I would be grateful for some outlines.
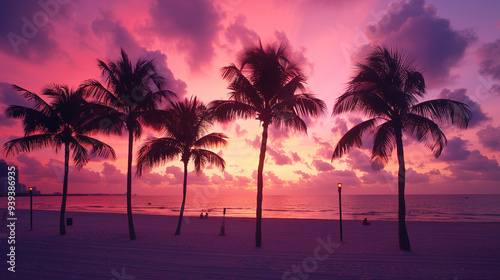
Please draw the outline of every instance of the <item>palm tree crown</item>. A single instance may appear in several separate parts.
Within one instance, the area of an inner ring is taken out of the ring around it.
[[[273,125],[277,128],[284,128],[306,133],[308,128],[300,116],[317,116],[323,113],[326,107],[324,102],[310,94],[303,93],[297,94],[297,91],[304,91],[305,78],[297,61],[292,60],[286,44],[270,45],[265,48],[260,44],[246,49],[240,59],[240,68],[233,64],[222,68],[222,77],[229,81],[230,96],[228,100],[218,100],[211,102],[209,106],[213,111],[219,121],[228,122],[238,118],[248,119],[254,117],[261,122],[263,128],[261,148],[257,176],[256,246],[261,247],[261,228],[262,206],[263,172],[267,142],[269,125]]]
[[[143,132],[142,124],[157,127],[160,122],[157,106],[164,100],[169,100],[176,96],[172,91],[162,89],[164,78],[157,73],[152,60],[139,59],[134,66],[122,48],[120,59],[116,62],[111,61],[105,62],[98,59],[98,65],[106,79],[106,86],[102,85],[98,80],[87,80],[81,87],[87,95],[91,95],[111,107],[117,112],[108,115],[108,122],[103,124],[109,132],[127,130],[129,138],[127,174],[127,209],[129,228],[129,235],[131,240],[136,239],[135,231],[133,223],[131,200],[132,190],[132,165],[133,143],[134,139],[139,139]]]
[[[398,179],[399,201],[400,206],[399,213],[400,247],[404,250],[410,250],[410,246],[404,223],[405,208],[404,199],[405,173],[404,157],[402,136],[403,132],[415,136],[419,142],[425,141],[438,158],[447,142],[446,137],[435,121],[448,121],[460,128],[467,128],[468,123],[472,116],[468,106],[463,103],[446,99],[438,99],[426,101],[419,103],[417,99],[425,95],[425,84],[423,75],[413,66],[413,60],[396,51],[391,51],[384,47],[377,47],[369,55],[365,62],[356,64],[357,71],[355,75],[349,82],[346,92],[337,99],[333,109],[333,114],[357,111],[363,113],[368,119],[350,129],[339,141],[334,151],[332,159],[341,157],[345,154],[354,146],[360,147],[362,143],[362,136],[365,132],[374,131],[374,141],[371,159],[375,168],[379,168],[385,165],[388,161],[394,148],[397,148],[399,167]]]
[[[148,140],[140,149],[138,153],[137,164],[137,175],[140,176],[145,171],[180,157],[184,165],[183,199],[177,229],[175,234],[180,235],[181,223],[185,205],[187,181],[187,167],[190,160],[193,160],[196,172],[200,173],[206,164],[212,164],[223,171],[225,167],[225,161],[217,154],[204,148],[224,146],[227,145],[227,136],[221,133],[211,133],[207,134],[213,123],[213,116],[203,103],[194,97],[183,101],[175,102],[170,102],[169,108],[165,109],[163,126],[166,136],[162,138],[153,138]]]
[[[34,108],[14,105],[10,105],[6,111],[7,117],[21,119],[23,123],[24,137],[12,140],[4,144],[4,151],[7,155],[20,153],[51,146],[57,151],[64,146],[65,153],[65,173],[63,185],[63,198],[60,221],[60,234],[66,234],[64,222],[66,199],[68,184],[68,174],[69,156],[71,151],[75,165],[79,168],[83,167],[93,156],[116,158],[114,150],[108,145],[87,135],[100,129],[97,125],[103,116],[109,114],[107,107],[93,102],[86,101],[80,90],[74,91],[67,86],[54,84],[44,89],[42,95],[50,99],[50,104],[38,95],[15,85],[15,89],[23,93],[24,98],[34,103]]]

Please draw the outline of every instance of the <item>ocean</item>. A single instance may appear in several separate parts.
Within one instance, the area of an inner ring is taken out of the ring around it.
[[[469,222],[500,222],[500,195],[406,195],[407,221]],[[339,219],[338,195],[313,195],[305,196],[283,195],[268,195],[263,198],[263,218],[334,219]],[[398,201],[396,195],[342,195],[342,218],[346,220],[361,220],[365,218],[372,220],[397,221]],[[219,195],[213,196],[188,194],[186,204],[185,215],[198,217],[201,211],[208,211],[210,216],[223,216],[223,208],[227,208],[226,217],[255,217],[256,196],[231,196]],[[67,211],[85,212],[126,213],[126,196],[69,196],[67,200]],[[139,214],[162,215],[178,215],[182,198],[181,196],[133,196],[133,213]],[[33,209],[46,210],[60,210],[61,196],[33,196]],[[16,197],[16,209],[30,209],[29,197]],[[7,207],[7,198],[3,196],[0,200],[0,210],[4,211]]]

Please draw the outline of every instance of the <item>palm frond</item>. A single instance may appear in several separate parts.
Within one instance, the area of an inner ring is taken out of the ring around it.
[[[436,158],[439,157],[444,147],[447,143],[446,137],[437,124],[432,120],[420,115],[414,114],[408,114],[404,120],[403,127],[404,131],[410,134],[415,136],[419,142],[423,141],[430,138],[431,142],[425,144],[433,151]]]
[[[372,152],[371,158],[373,162],[372,167],[378,169],[382,167],[387,163],[396,144],[396,136],[394,130],[394,121],[386,121],[380,125],[375,128],[374,142]]]
[[[344,113],[348,112],[359,111],[364,113],[369,117],[391,116],[393,113],[393,111],[384,100],[370,89],[365,89],[362,91],[348,91],[339,97],[337,99],[333,108],[332,115]]]
[[[236,101],[228,100],[216,100],[211,102],[208,106],[214,115],[215,118],[220,122],[229,122],[237,118],[241,118],[246,119],[251,118],[256,116],[257,109],[251,105]]]
[[[109,145],[97,139],[84,135],[74,135],[75,139],[84,146],[91,148],[90,157],[94,157],[96,156],[108,159],[111,155],[112,160],[116,160],[116,154],[113,148]]]
[[[282,129],[284,128],[289,129],[295,132],[301,132],[307,135],[307,126],[303,119],[296,114],[292,111],[276,110],[273,114],[272,120],[271,122],[274,127],[278,129]]]
[[[137,161],[137,165],[136,176],[141,176],[144,172],[148,171],[157,166],[163,165],[168,161],[172,160],[176,158],[182,153],[182,144],[176,139],[166,137],[164,138],[151,138],[145,143],[141,146],[138,152]]]
[[[51,107],[48,103],[35,93],[32,92],[20,87],[16,85],[12,85],[15,90],[23,93],[23,97],[27,100],[34,103],[34,108],[46,115],[53,115],[54,113]]]
[[[468,105],[464,103],[452,100],[446,99],[435,99],[433,100],[425,101],[411,107],[410,112],[429,118],[442,121],[449,121],[453,124],[460,128],[467,128],[469,122],[472,117],[472,114]]]
[[[292,106],[296,112],[300,115],[305,116],[318,116],[324,113],[326,109],[326,105],[324,101],[315,97],[311,94],[299,94],[294,96]]]
[[[220,156],[213,152],[208,150],[202,149],[192,149],[191,152],[191,156],[193,159],[195,167],[196,174],[200,174],[202,170],[203,170],[207,163],[215,165],[220,171],[224,171],[226,163],[225,162]]]
[[[225,134],[221,133],[211,133],[209,134],[204,136],[198,139],[193,143],[193,147],[200,148],[223,147],[226,147],[228,143],[227,138],[228,138]]]
[[[359,147],[362,145],[362,136],[367,130],[375,128],[376,123],[380,120],[376,118],[372,118],[357,125],[352,128],[347,132],[344,135],[337,144],[332,157],[332,162],[333,159],[342,157],[345,154],[354,146]]]
[[[22,119],[24,134],[27,136],[35,132],[55,133],[59,130],[60,126],[60,119],[56,116],[49,117],[42,112],[35,109],[21,106],[14,105],[10,105],[6,110],[6,118]]]
[[[80,169],[89,162],[90,158],[88,151],[83,143],[80,142],[78,138],[74,137],[72,137],[72,138],[69,142],[69,147],[72,152],[73,162],[74,160],[75,166],[79,169]]]
[[[81,84],[79,89],[83,92],[84,96],[90,97],[90,96],[98,100],[103,102],[107,105],[112,107],[119,108],[124,106],[121,99],[116,96],[109,89],[105,87],[98,81],[93,79],[90,79],[85,81]]]
[[[9,141],[4,144],[4,152],[6,156],[13,154],[18,154],[32,151],[36,149],[44,148],[53,145],[52,141],[53,135],[51,134],[38,134],[36,135],[27,136],[20,138],[14,139]]]

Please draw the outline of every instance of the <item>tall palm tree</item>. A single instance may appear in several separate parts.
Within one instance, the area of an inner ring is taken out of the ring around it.
[[[212,133],[206,134],[213,123],[213,117],[204,104],[195,97],[187,100],[176,102],[170,102],[170,106],[166,110],[163,125],[166,133],[166,137],[149,139],[140,149],[138,153],[137,164],[137,175],[140,176],[145,171],[180,157],[184,167],[183,196],[180,213],[175,235],[180,235],[181,231],[181,226],[186,200],[188,164],[191,158],[193,160],[196,173],[199,174],[207,163],[213,164],[222,171],[225,169],[225,162],[220,156],[213,152],[203,148],[223,146],[227,145],[227,137],[221,133]]]
[[[70,150],[74,161],[78,169],[82,168],[94,155],[106,158],[110,156],[116,160],[115,151],[108,145],[87,135],[93,132],[99,131],[99,117],[108,113],[106,108],[97,103],[87,102],[84,98],[81,91],[73,91],[68,86],[54,84],[44,89],[42,95],[50,99],[50,103],[46,102],[41,96],[15,85],[16,90],[23,93],[24,98],[34,103],[34,108],[14,105],[10,105],[6,110],[6,116],[9,118],[22,119],[25,136],[4,143],[4,151],[6,155],[26,152],[51,146],[57,151],[64,146],[64,170],[63,193],[60,216],[60,235],[66,234],[65,221],[66,200],[68,189],[68,177]]]
[[[263,130],[259,161],[257,172],[257,199],[256,222],[256,246],[261,247],[262,236],[261,231],[263,184],[263,173],[267,142],[269,124],[279,129],[291,129],[298,132],[307,132],[307,126],[300,116],[316,116],[322,114],[326,107],[324,102],[310,94],[303,93],[297,94],[297,91],[304,91],[305,78],[297,62],[293,60],[286,45],[282,43],[278,46],[270,45],[264,48],[261,43],[257,46],[247,47],[239,59],[240,67],[233,64],[222,68],[222,77],[229,81],[230,96],[228,100],[218,100],[211,102],[209,106],[213,111],[219,121],[224,122],[229,122],[237,118],[249,119],[255,117],[262,125]]]
[[[110,127],[121,129],[124,128],[128,133],[128,155],[127,178],[127,210],[130,240],[135,240],[136,236],[133,222],[131,201],[132,191],[132,166],[133,142],[141,137],[143,129],[142,125],[154,125],[157,107],[164,99],[169,100],[177,95],[169,90],[161,90],[164,83],[164,78],[156,72],[153,60],[139,59],[134,66],[123,49],[121,50],[121,57],[115,62],[111,61],[105,62],[98,59],[98,66],[102,71],[102,75],[106,77],[106,86],[102,85],[98,80],[88,80],[81,86],[86,94],[94,97],[115,109],[118,112],[109,116]]]
[[[374,131],[374,141],[371,159],[375,168],[379,168],[385,165],[388,161],[392,151],[396,147],[399,166],[398,177],[398,195],[399,205],[398,218],[399,246],[401,250],[411,251],[411,248],[405,222],[406,207],[404,194],[405,190],[405,167],[403,145],[403,132],[416,137],[419,142],[428,141],[428,145],[434,153],[435,157],[439,157],[448,140],[435,121],[448,121],[460,128],[467,128],[468,123],[472,116],[468,106],[463,103],[446,99],[440,99],[430,100],[418,103],[417,98],[425,95],[425,84],[423,75],[414,67],[414,61],[410,58],[397,51],[389,50],[384,47],[377,47],[370,53],[365,62],[356,64],[357,72],[349,82],[346,92],[337,99],[333,109],[333,114],[357,111],[366,115],[369,119],[351,128],[339,141],[334,151],[332,159],[341,157],[349,151],[352,146],[360,147],[362,143],[361,138],[365,132]]]

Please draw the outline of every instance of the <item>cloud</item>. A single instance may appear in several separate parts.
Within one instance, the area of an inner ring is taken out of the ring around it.
[[[306,180],[311,178],[311,175],[300,170],[294,170],[296,171],[291,171],[294,173],[300,175],[302,179]]]
[[[116,20],[111,12],[101,12],[101,17],[93,21],[91,25],[93,31],[96,36],[107,41],[108,51],[108,56],[113,57],[118,56],[120,48],[124,49],[133,61],[141,57],[147,59],[153,59],[155,63],[156,71],[166,78],[167,88],[176,93],[181,100],[187,92],[187,86],[184,81],[175,78],[173,73],[169,68],[167,64],[167,56],[159,50],[149,51],[139,43],[123,25],[120,20]]]
[[[444,148],[442,153],[439,158],[439,160],[447,162],[452,162],[465,160],[470,156],[471,152],[465,148],[468,146],[469,142],[458,137],[453,137],[452,139],[448,140],[447,146]]]
[[[331,144],[318,137],[314,135],[312,137],[314,141],[318,147],[316,151],[316,156],[317,156],[323,159],[331,159],[331,158],[333,154],[333,148]]]
[[[251,44],[253,44],[258,41],[259,37],[256,32],[251,29],[248,29],[245,25],[246,21],[246,17],[241,14],[235,18],[234,22],[230,23],[226,29],[224,34],[226,38],[231,44],[235,44],[238,41],[244,46]]]
[[[365,29],[365,33],[371,41],[371,43],[376,45],[380,44],[399,49],[417,58],[417,64],[423,71],[427,84],[434,86],[445,84],[451,79],[450,69],[458,65],[464,56],[467,48],[477,39],[475,34],[471,31],[464,30],[458,31],[453,28],[448,19],[442,18],[437,15],[437,8],[431,4],[427,4],[422,0],[409,0],[411,1],[400,0],[391,4],[384,15],[375,23],[368,24]]]
[[[289,165],[293,163],[292,159],[291,158],[287,156],[285,151],[281,149],[276,150],[270,147],[267,147],[267,152],[274,161],[276,165],[282,166],[283,165]]]
[[[475,127],[480,124],[485,123],[483,122],[487,121],[491,119],[483,111],[480,104],[470,99],[468,95],[466,94],[467,90],[463,88],[459,89],[456,89],[452,91],[448,89],[444,89],[438,94],[437,98],[444,99],[450,99],[464,103],[468,105],[473,115],[469,123],[469,128]]]
[[[297,154],[299,153],[293,152],[291,152],[292,158],[292,160],[296,163],[301,161],[301,157]]]
[[[170,41],[175,41],[179,50],[187,53],[187,61],[192,71],[196,72],[202,69],[202,67],[210,64],[215,54],[214,46],[217,41],[218,33],[221,27],[219,22],[220,18],[211,2],[207,0],[179,1],[173,0],[162,0],[154,2],[150,9],[150,13],[152,18],[150,23],[146,29]]]
[[[317,170],[321,172],[325,171],[329,171],[334,170],[334,168],[332,164],[321,160],[314,160],[313,159],[312,164],[316,169]]]
[[[346,120],[345,120],[341,118],[336,118],[334,123],[335,125],[335,126],[331,128],[331,132],[335,134],[337,134],[344,135],[348,130],[347,124]]]
[[[254,140],[246,139],[245,140],[246,143],[256,149],[260,149],[261,145],[261,141],[259,136],[255,136]]]
[[[3,1],[0,11],[0,34],[3,38],[0,41],[0,51],[10,56],[16,55],[26,61],[45,62],[55,57],[67,56],[55,38],[55,24],[69,16],[70,12],[73,7],[70,0],[65,4],[58,3],[61,1],[46,1],[28,0],[26,1]]]
[[[489,149],[493,151],[500,151],[500,127],[494,127],[490,125],[489,125],[484,128],[483,129],[478,131],[477,134],[479,141],[484,147]]]
[[[495,81],[500,81],[500,38],[491,43],[487,43],[483,44],[480,48],[478,48],[477,54],[480,60],[479,65],[479,73],[482,75],[491,77]],[[500,92],[500,85],[494,84],[492,87],[493,90]]]
[[[480,60],[479,67],[480,65],[479,73],[486,76],[489,76],[496,80],[500,80],[500,38],[491,43],[485,43],[477,50]]]
[[[466,181],[473,180],[491,180],[496,181],[500,180],[500,167],[496,159],[491,159],[483,155],[477,150],[473,150],[470,154],[466,159],[461,161],[453,162],[447,167],[444,169],[451,171],[453,177],[458,180],[462,180]]]
[[[243,129],[240,128],[242,127],[238,124],[236,124],[235,127],[235,132],[237,137],[241,137],[246,135],[248,133],[247,130]]]

